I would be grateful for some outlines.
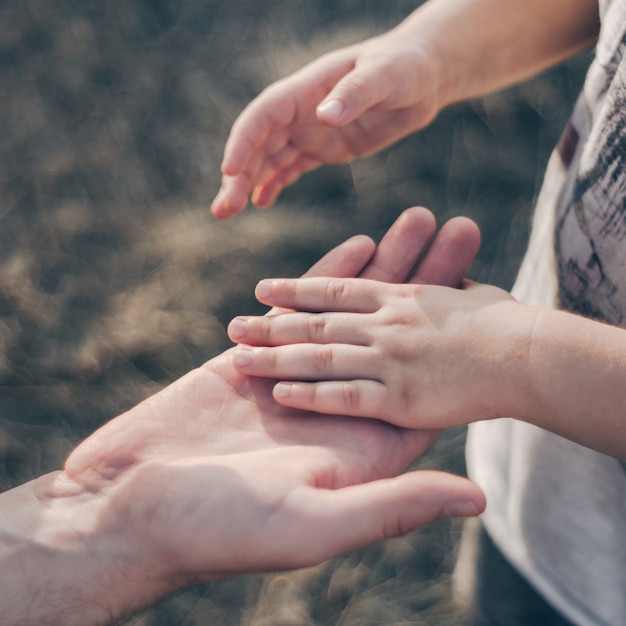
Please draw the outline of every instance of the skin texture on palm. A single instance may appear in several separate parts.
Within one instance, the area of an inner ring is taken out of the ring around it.
[[[70,455],[64,468],[68,477],[92,493],[112,491],[116,524],[130,528],[143,524],[140,549],[160,592],[196,581],[246,571],[291,568],[314,564],[332,556],[384,538],[413,530],[443,515],[469,515],[479,513],[485,505],[481,492],[465,479],[441,473],[423,472],[399,474],[431,444],[436,432],[405,429],[375,421],[304,413],[278,405],[272,398],[273,381],[245,376],[234,367],[234,348],[206,363],[97,431]],[[435,230],[433,215],[422,209],[411,209],[398,220],[373,254],[375,245],[365,237],[354,238],[316,265],[310,275],[364,276],[380,280],[437,282],[440,278],[452,286],[460,283],[477,249],[480,237],[474,224],[460,217],[444,226],[412,276],[413,268]]]
[[[298,412],[280,406],[271,397],[272,382],[239,374],[233,363],[234,350],[228,350],[101,428],[69,455],[64,471],[52,472],[0,495],[0,592],[3,624],[109,624],[175,590],[201,580],[254,571],[284,569],[311,565],[354,548],[418,528],[445,515],[476,515],[486,506],[482,492],[465,478],[439,472],[399,473],[430,444],[436,432],[406,430],[380,422]],[[442,282],[454,286],[460,283],[479,246],[479,234],[474,224],[461,218],[446,223],[423,255],[435,231],[434,217],[423,208],[405,211],[377,248],[366,236],[353,238],[323,259],[309,275],[362,276],[380,280]]]

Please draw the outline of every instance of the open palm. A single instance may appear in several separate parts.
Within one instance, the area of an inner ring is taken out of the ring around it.
[[[110,422],[77,448],[66,463],[68,476],[98,491],[110,483],[127,485],[116,493],[117,524],[142,524],[142,535],[151,550],[151,572],[165,578],[178,573],[177,585],[242,571],[297,567],[317,563],[333,555],[416,528],[445,514],[472,514],[482,509],[482,496],[475,486],[462,478],[441,473],[419,472],[399,475],[413,459],[426,449],[437,433],[403,429],[376,421],[299,412],[276,405],[271,394],[273,381],[247,377],[234,369],[231,349],[193,371],[138,406]],[[435,228],[430,215],[422,209],[408,211],[391,229],[362,276],[404,280]],[[477,232],[464,220],[445,226],[420,266],[422,281],[440,275],[450,284],[458,284],[475,252]],[[357,275],[373,251],[371,241],[358,237],[316,266],[313,273]],[[454,508],[459,502],[472,504],[467,511]],[[442,263],[445,250],[450,261]]]

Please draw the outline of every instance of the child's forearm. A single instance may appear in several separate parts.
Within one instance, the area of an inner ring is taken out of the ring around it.
[[[498,0],[430,0],[395,29],[396,33],[416,38],[417,44],[429,46],[431,56],[438,67],[441,86],[440,102],[444,105],[486,94],[525,79],[593,44],[599,32],[598,0],[529,0],[509,2]]]
[[[232,339],[242,344],[235,357],[235,365],[247,374],[281,381],[274,389],[274,398],[285,406],[324,413],[374,418],[405,427],[436,429],[489,419],[511,417],[530,423],[598,451],[626,460],[626,330],[562,311],[537,308],[521,304],[497,288],[468,282],[462,290],[430,286],[389,286],[370,281],[328,279],[262,280],[257,289],[257,298],[266,304],[302,312],[297,316],[246,318],[228,328]],[[331,311],[322,314],[303,311]]]
[[[537,316],[528,354],[518,380],[528,380],[528,393],[517,417],[601,452],[626,460],[626,330],[560,311],[540,310]]]

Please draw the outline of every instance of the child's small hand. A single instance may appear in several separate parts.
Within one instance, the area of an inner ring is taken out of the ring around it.
[[[301,311],[272,317],[234,319],[229,328],[229,337],[241,345],[235,356],[236,367],[246,374],[279,379],[273,394],[276,401],[286,406],[319,412],[376,418],[404,427],[439,428],[515,413],[516,401],[526,390],[522,377],[515,376],[513,389],[507,371],[518,366],[528,352],[534,317],[533,310],[518,303],[503,291],[494,287],[469,283],[461,290],[435,286],[391,285],[360,279],[265,280],[258,285],[257,296],[263,303]]]
[[[342,163],[373,153],[428,124],[441,108],[433,58],[416,38],[403,32],[390,31],[386,34],[323,56],[292,75],[273,84],[248,105],[234,124],[226,145],[222,167],[222,187],[212,205],[214,216],[226,219],[244,209],[250,198],[257,207],[266,207],[272,204],[283,189],[293,183],[303,174],[323,164]]]

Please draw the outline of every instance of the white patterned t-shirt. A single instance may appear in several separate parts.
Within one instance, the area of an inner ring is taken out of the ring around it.
[[[582,626],[613,626],[626,624],[626,475],[624,463],[517,420],[505,419],[471,425],[467,445],[469,475],[485,490],[489,502],[483,520],[494,541],[512,563],[554,607],[575,624]],[[568,127],[550,160],[533,219],[531,240],[512,295],[531,306],[562,308],[626,328],[626,0],[600,0],[601,30],[595,56]],[[624,406],[624,427],[626,431],[626,410]]]

